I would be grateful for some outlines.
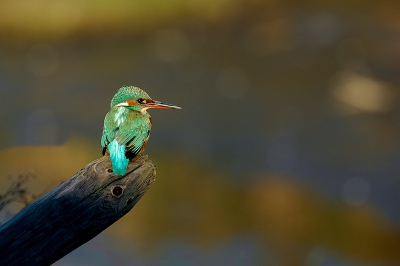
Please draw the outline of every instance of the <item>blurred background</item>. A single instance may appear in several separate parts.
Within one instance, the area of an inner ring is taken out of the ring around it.
[[[399,104],[400,72],[400,4],[396,1],[313,1],[209,0],[199,1],[167,0],[161,1],[16,0],[0,2],[0,193],[4,193],[16,175],[34,172],[36,178],[28,183],[28,191],[38,195],[51,189],[101,155],[100,139],[104,116],[108,111],[111,98],[122,85],[135,85],[145,90],[154,99],[182,106],[180,111],[151,110],[153,130],[146,152],[157,166],[157,182],[128,214],[94,239],[60,260],[57,265],[400,265],[400,177],[400,109]],[[23,206],[14,203],[0,213],[0,222],[4,223]]]

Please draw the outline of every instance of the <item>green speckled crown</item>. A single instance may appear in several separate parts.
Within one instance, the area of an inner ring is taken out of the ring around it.
[[[129,99],[132,100],[136,100],[140,98],[147,99],[151,99],[151,98],[146,92],[139,88],[134,86],[122,86],[114,96],[111,101],[111,108],[115,106],[117,104],[124,102]]]

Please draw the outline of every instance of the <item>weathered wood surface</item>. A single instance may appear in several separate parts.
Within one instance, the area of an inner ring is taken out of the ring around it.
[[[155,167],[147,156],[141,156],[129,165],[127,173],[124,177],[116,176],[112,173],[109,158],[103,157],[92,162],[73,176],[24,209],[0,228],[0,265],[50,265],[97,235],[127,213],[139,200],[155,180]]]

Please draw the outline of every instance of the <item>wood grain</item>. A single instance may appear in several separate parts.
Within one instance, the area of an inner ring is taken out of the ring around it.
[[[127,174],[123,177],[112,174],[110,159],[105,156],[92,162],[73,176],[24,209],[0,228],[0,265],[50,265],[97,235],[127,213],[139,200],[149,188],[155,180],[156,170],[154,166],[147,156],[142,155],[129,164]]]

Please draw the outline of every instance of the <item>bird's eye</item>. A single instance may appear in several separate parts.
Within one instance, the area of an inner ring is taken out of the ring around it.
[[[148,102],[144,99],[140,98],[136,101],[139,101],[137,102],[141,104],[145,104]]]

